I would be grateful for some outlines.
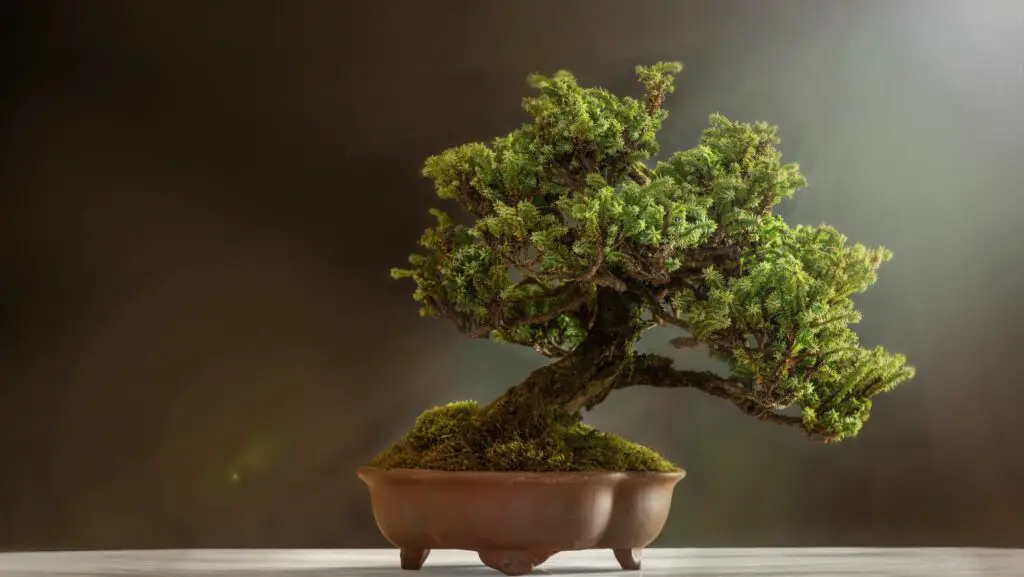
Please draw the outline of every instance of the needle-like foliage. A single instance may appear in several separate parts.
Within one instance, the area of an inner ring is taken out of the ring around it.
[[[438,221],[421,236],[423,251],[410,257],[410,268],[393,270],[394,277],[412,277],[423,315],[448,319],[466,335],[529,346],[556,361],[563,384],[558,395],[548,384],[531,390],[533,407],[549,402],[572,413],[595,405],[612,390],[633,385],[697,388],[728,400],[753,417],[801,427],[816,437],[831,442],[856,435],[868,417],[872,397],[914,376],[903,355],[861,347],[850,326],[861,319],[850,297],[874,284],[878,267],[892,256],[886,249],[853,244],[831,226],[788,226],[772,209],[806,184],[796,164],[783,164],[775,128],[765,123],[745,124],[715,114],[696,146],[655,162],[659,149],[656,136],[667,114],[661,106],[682,66],[676,62],[636,68],[644,91],[642,99],[615,96],[603,89],[581,87],[568,71],[528,79],[536,92],[522,103],[532,121],[490,143],[474,143],[452,148],[428,159],[424,171],[441,199],[452,200],[472,216],[472,225],[463,226],[442,210],[431,211]],[[632,351],[640,330],[660,325],[678,326],[677,347],[705,349],[730,367],[728,376],[677,369],[669,358]],[[600,349],[609,370],[587,372],[572,362]]]

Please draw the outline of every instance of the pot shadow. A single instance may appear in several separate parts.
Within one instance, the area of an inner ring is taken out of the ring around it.
[[[327,568],[287,569],[259,569],[246,571],[247,577],[428,577],[474,577],[478,576],[503,577],[500,572],[480,564],[481,565],[439,565],[425,566],[417,571],[406,571],[398,567],[362,566],[344,566]],[[610,567],[606,569],[591,567],[574,567],[569,566],[548,569],[538,568],[526,576],[548,576],[603,575],[615,576],[624,575],[642,575],[642,572],[625,572]],[[215,571],[188,573],[189,577],[223,577],[234,572]],[[109,577],[109,573],[76,573],[71,574],[77,577]],[[152,575],[156,577],[157,573],[139,573],[139,577]],[[715,574],[715,577],[728,577],[728,575]],[[689,575],[686,577],[703,577],[703,575]]]
[[[753,569],[723,572],[719,571],[709,572],[705,568],[692,571],[676,568],[657,567],[639,571],[624,571],[612,568],[578,567],[568,566],[548,569],[538,568],[526,576],[577,576],[582,575],[639,576],[732,577],[772,576],[799,577],[821,577],[825,575],[829,577],[904,577],[906,574],[884,573],[869,570],[832,572],[817,570],[796,570],[772,569],[765,571]],[[436,565],[416,571],[408,571],[395,567],[384,568],[380,567],[350,566],[327,568],[293,569],[273,569],[246,571],[246,576],[259,577],[431,577],[487,576],[502,577],[502,573],[482,565]],[[234,571],[203,571],[186,574],[192,577],[222,577],[236,574]],[[110,577],[110,573],[75,572],[71,573],[46,573],[45,575],[65,575],[77,577]],[[160,573],[131,573],[140,577],[164,575]],[[996,577],[1011,573],[990,575]]]
[[[471,577],[481,576],[504,577],[501,573],[482,564],[478,565],[442,565],[426,565],[418,571],[406,571],[396,568],[366,567],[368,568],[346,567],[344,571],[351,571],[353,575],[358,575],[362,577],[394,577],[400,575],[408,577]],[[566,567],[548,568],[540,567],[535,569],[525,577],[538,576],[547,576],[604,575],[615,576],[629,574],[641,576],[640,572],[625,572],[614,568],[576,567]],[[273,574],[273,577],[321,577],[320,573],[314,572],[309,573],[293,572],[289,573]],[[338,573],[336,569],[331,575],[335,577],[343,576],[347,573]],[[326,577],[327,573],[322,574]]]
[[[739,570],[714,571],[703,568],[688,570],[684,568],[654,567],[639,571],[626,571],[616,568],[562,566],[555,568],[536,568],[525,577],[603,575],[610,577],[641,577],[645,575],[653,577],[680,577],[824,577],[906,577],[898,573],[881,573],[869,569],[832,571],[816,569],[793,569],[773,568],[765,570],[746,568]],[[473,577],[480,576],[503,577],[500,572],[482,565],[436,565],[416,571],[406,571],[399,568],[365,567],[349,567],[330,569],[315,569],[257,572],[249,574],[255,577],[345,577],[349,576],[370,577]]]
[[[826,569],[793,568],[789,569],[774,567],[764,570],[755,567],[731,568],[724,571],[715,571],[705,567],[686,568],[657,566],[638,571],[626,571],[616,568],[559,566],[550,568],[539,567],[526,577],[604,575],[611,577],[641,577],[645,575],[653,577],[793,577],[906,577],[910,573],[894,572],[880,572],[869,568],[832,570]],[[500,572],[482,565],[440,565],[425,566],[419,571],[406,571],[398,567],[362,566],[349,566],[285,569],[267,569],[245,570],[246,577],[454,577],[503,577]],[[238,576],[239,572],[213,569],[187,572],[188,577],[213,577]],[[81,572],[65,573],[44,573],[38,575],[65,575],[77,577],[109,577],[111,573]],[[140,577],[163,577],[167,573],[144,571],[124,574]],[[986,577],[1007,577],[1013,573],[990,573]],[[1,568],[0,575],[7,575]]]

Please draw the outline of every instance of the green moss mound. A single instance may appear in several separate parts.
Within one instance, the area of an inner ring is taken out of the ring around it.
[[[459,401],[425,411],[417,418],[414,428],[397,442],[375,458],[371,465],[385,469],[422,469],[452,471],[508,471],[541,472],[598,471],[647,471],[666,472],[679,471],[677,467],[651,449],[595,429],[581,422],[553,423],[538,438],[524,438],[512,431],[497,437],[483,433],[478,421],[480,406],[474,401]]]

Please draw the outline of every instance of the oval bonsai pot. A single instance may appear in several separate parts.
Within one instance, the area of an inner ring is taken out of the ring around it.
[[[420,569],[431,549],[460,549],[478,552],[481,562],[507,575],[524,575],[559,551],[611,548],[623,569],[640,569],[640,552],[660,534],[668,516],[674,486],[684,477],[685,472],[578,472],[556,473],[504,472],[458,472],[362,467],[357,474],[369,489],[374,517],[384,537],[400,549],[401,567],[413,570]]]

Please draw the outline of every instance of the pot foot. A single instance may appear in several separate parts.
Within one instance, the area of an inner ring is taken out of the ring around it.
[[[615,557],[623,570],[639,570],[641,567],[642,548],[634,548],[632,549],[615,549],[613,550]]]
[[[430,552],[430,549],[422,549],[400,548],[400,555],[401,568],[405,570],[417,570],[421,569]]]
[[[487,566],[509,576],[521,576],[529,573],[556,552],[548,551],[519,551],[497,550],[478,551],[479,559]]]

